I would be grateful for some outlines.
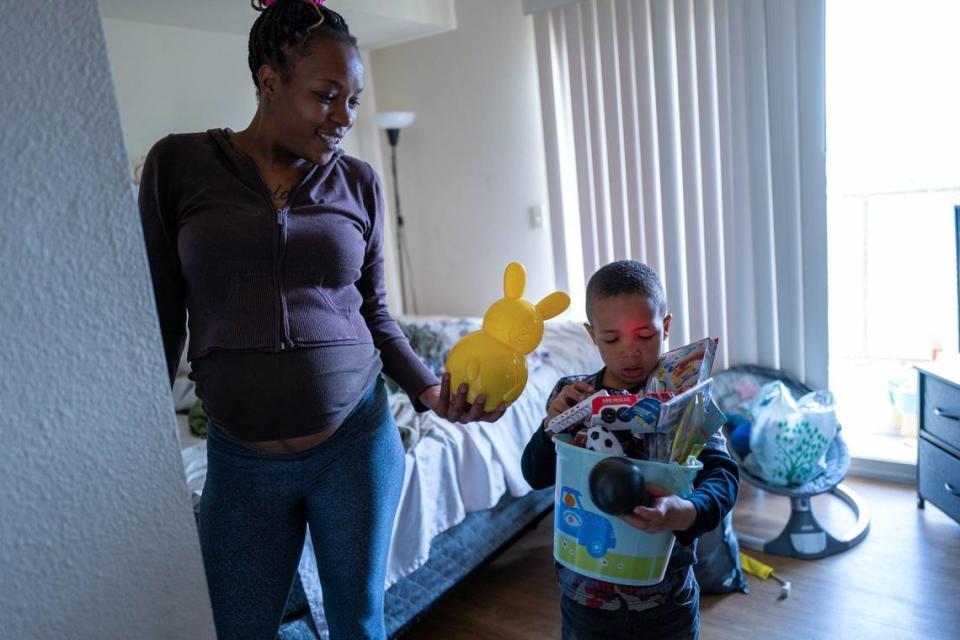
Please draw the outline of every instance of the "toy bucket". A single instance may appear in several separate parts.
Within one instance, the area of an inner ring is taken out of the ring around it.
[[[618,518],[602,512],[592,501],[589,486],[589,475],[595,464],[610,456],[570,444],[572,437],[567,433],[553,437],[557,452],[557,472],[555,500],[554,555],[556,561],[579,574],[611,583],[636,586],[653,585],[663,580],[675,540],[673,532],[652,534],[641,531]],[[630,459],[640,466],[646,480],[681,496],[690,495],[694,478],[703,465],[698,461],[687,466]]]

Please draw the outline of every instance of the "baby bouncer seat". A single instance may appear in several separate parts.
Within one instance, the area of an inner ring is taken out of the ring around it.
[[[865,538],[869,530],[870,519],[866,504],[855,492],[842,484],[850,466],[850,456],[839,429],[826,454],[826,470],[812,480],[797,486],[776,486],[749,472],[741,465],[741,477],[752,485],[773,494],[785,496],[790,499],[791,511],[788,521],[779,535],[769,540],[738,533],[739,542],[743,547],[772,555],[809,559],[822,558],[850,549]],[[743,365],[730,368],[714,375],[714,393],[720,408],[729,415],[738,397],[735,388],[747,381],[759,388],[772,381],[782,381],[796,399],[812,391],[810,387],[778,370],[752,365]],[[851,509],[856,520],[851,530],[840,536],[834,536],[819,523],[812,509],[811,497],[826,493],[832,493]]]

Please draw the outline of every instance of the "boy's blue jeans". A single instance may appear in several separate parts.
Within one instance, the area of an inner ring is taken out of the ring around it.
[[[388,404],[382,376],[373,385],[334,435],[318,446],[298,454],[271,454],[259,451],[211,424],[208,433],[208,471],[200,505],[199,522],[200,539],[218,640],[272,640],[276,635],[301,554],[308,522],[316,558],[331,639],[385,638],[383,611],[385,574],[390,537],[404,477],[404,450]]]
[[[668,597],[668,602],[654,608],[643,611],[620,610],[610,611],[591,608],[580,604],[563,595],[561,599],[562,629],[562,640],[641,640],[645,639],[670,640],[698,640],[700,624],[699,613],[699,588],[691,568],[683,585]]]

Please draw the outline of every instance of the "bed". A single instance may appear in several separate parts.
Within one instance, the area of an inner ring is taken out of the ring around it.
[[[526,390],[498,423],[453,424],[430,414],[415,414],[407,396],[391,385],[390,402],[406,451],[405,478],[391,543],[386,584],[385,615],[388,635],[395,638],[436,599],[467,574],[538,521],[552,507],[553,490],[532,491],[521,476],[520,457],[525,444],[542,419],[545,400],[557,379],[566,374],[596,371],[602,364],[580,323],[554,320],[546,323],[543,342],[527,359],[529,374]],[[321,592],[309,534],[279,635],[284,640],[327,638]],[[414,349],[434,371],[441,372],[447,351],[460,336],[480,327],[479,319],[432,317],[404,317],[399,320]],[[182,455],[188,484],[195,506],[199,504],[206,467],[205,442],[190,435],[185,416],[181,416]]]

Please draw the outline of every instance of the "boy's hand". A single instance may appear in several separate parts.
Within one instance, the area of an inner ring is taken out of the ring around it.
[[[594,387],[583,381],[578,381],[562,388],[561,390],[548,407],[547,418],[544,425],[551,420],[568,409],[574,406],[594,392]]]
[[[683,531],[688,529],[693,525],[697,514],[696,507],[689,501],[674,495],[668,495],[667,491],[658,485],[651,483],[647,483],[645,489],[651,496],[655,496],[652,506],[648,508],[639,506],[634,509],[633,513],[622,516],[623,520],[632,526],[649,533],[658,533],[670,531]]]

